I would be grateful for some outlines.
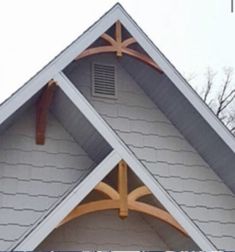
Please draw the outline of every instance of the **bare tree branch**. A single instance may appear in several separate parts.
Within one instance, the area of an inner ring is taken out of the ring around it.
[[[218,87],[217,79],[215,81],[216,72],[212,71],[209,67],[205,75],[206,79],[206,83],[205,88],[200,89],[196,86],[196,91],[207,104],[214,112],[221,121],[229,128],[231,132],[235,135],[235,84],[232,83],[233,79],[233,68],[227,68],[223,69],[224,78]]]
[[[220,117],[223,110],[234,100],[235,96],[233,96],[233,95],[235,92],[235,90],[233,90],[227,95],[226,95],[228,88],[229,90],[229,85],[231,82],[232,78],[231,78],[233,71],[230,67],[229,69],[224,69],[225,78],[224,82],[222,86],[222,90],[221,94],[218,95],[218,104],[219,104],[217,109],[216,114],[219,118]],[[230,97],[231,99],[229,99]],[[232,95],[232,98],[231,97]]]
[[[217,73],[213,72],[209,67],[207,70],[206,76],[207,80],[207,84],[205,92],[204,90],[203,100],[207,103],[208,96],[211,92],[212,88],[214,82],[213,81],[216,74]],[[213,101],[208,102],[210,103]]]

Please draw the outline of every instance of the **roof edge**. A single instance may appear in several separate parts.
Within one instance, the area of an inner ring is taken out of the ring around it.
[[[59,224],[73,209],[77,204],[81,202],[94,187],[121,161],[121,157],[116,151],[112,151],[99,165],[97,165],[91,173],[87,175],[87,177],[72,190],[67,197],[60,202],[34,229],[30,231],[19,241],[10,248],[10,250],[23,251],[31,251],[35,249],[49,234],[52,230],[56,228]]]

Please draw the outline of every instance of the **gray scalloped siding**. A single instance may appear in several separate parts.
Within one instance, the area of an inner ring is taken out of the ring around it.
[[[141,89],[132,78],[118,62],[114,56],[108,55],[102,55],[102,57],[93,57],[81,61],[65,71],[71,80],[79,89],[108,123],[128,146],[136,156],[153,175],[194,222],[207,236],[215,246],[219,249],[231,250],[235,248],[235,196],[178,131]],[[117,69],[118,95],[117,100],[95,98],[91,96],[91,88],[90,84],[91,80],[90,71],[92,61],[101,63],[102,62],[116,65]]]
[[[35,128],[34,111],[28,111],[22,115],[20,119],[16,122],[0,136],[0,233],[0,250],[6,250],[11,246],[13,242],[17,242],[29,229],[47,213],[49,209],[65,195],[84,175],[88,173],[93,163],[81,147],[80,147],[51,114],[49,116],[46,141],[45,145],[41,146],[35,144]]]
[[[37,250],[43,251],[58,250],[63,251],[90,250],[130,250],[128,251],[137,250],[149,250],[153,251],[160,250],[168,250],[169,248],[159,236],[157,232],[146,222],[142,215],[131,211],[128,216],[129,217],[124,220],[119,219],[116,211],[103,211],[83,216],[59,228],[49,235],[39,246]]]

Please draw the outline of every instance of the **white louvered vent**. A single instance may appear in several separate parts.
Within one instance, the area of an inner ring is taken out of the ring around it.
[[[116,76],[115,70],[115,66],[111,65],[107,65],[94,63],[93,66],[92,77],[93,75],[92,92],[93,96],[111,98],[117,98]]]

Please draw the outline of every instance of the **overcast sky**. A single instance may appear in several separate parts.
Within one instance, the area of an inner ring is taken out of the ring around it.
[[[0,78],[1,91],[0,96],[0,101],[2,101],[23,84],[100,17],[118,1],[110,0],[0,0],[0,67],[1,71]],[[201,76],[209,66],[218,71],[227,66],[235,67],[235,12],[231,13],[231,0],[119,0],[121,4],[158,47],[182,74],[188,76],[191,72]],[[198,79],[201,85],[202,79]]]

